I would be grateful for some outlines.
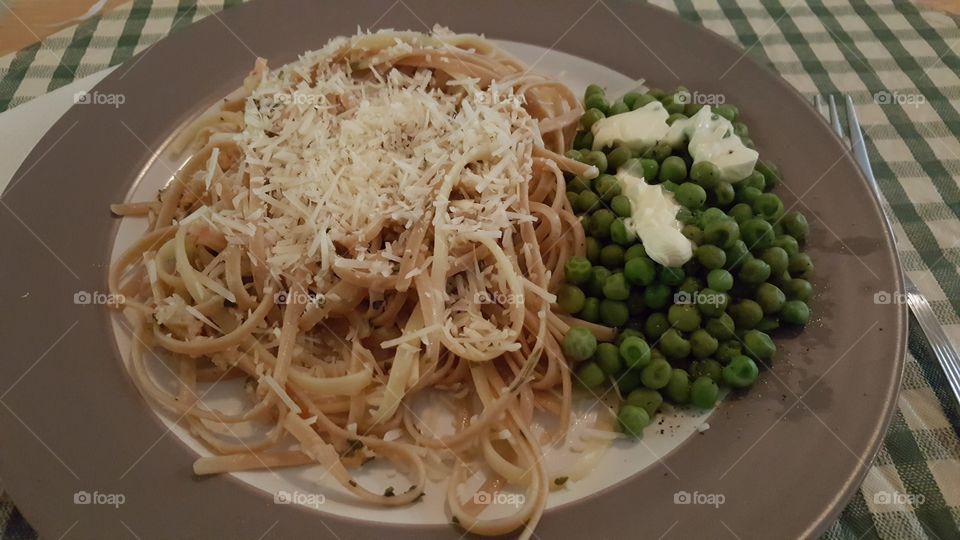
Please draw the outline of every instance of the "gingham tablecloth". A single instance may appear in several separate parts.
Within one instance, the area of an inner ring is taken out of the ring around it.
[[[858,106],[874,169],[893,216],[904,268],[925,294],[955,343],[960,343],[960,125],[960,30],[956,20],[942,13],[924,10],[908,2],[831,0],[827,2],[732,0],[658,0],[654,2],[741,45],[750,57],[771,65],[804,95],[850,93]],[[950,399],[948,386],[919,328],[911,322],[905,379],[892,426],[864,484],[825,538],[913,538],[960,539],[960,412]],[[139,0],[54,34],[42,42],[0,59],[0,111],[9,109],[79,78],[125,61],[162,37],[240,1]],[[35,539],[35,534],[9,499],[0,497],[0,528],[4,539]]]

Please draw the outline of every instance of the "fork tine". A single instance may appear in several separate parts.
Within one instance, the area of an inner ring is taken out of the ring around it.
[[[825,103],[821,95],[817,94],[814,98],[814,105],[816,109],[824,119],[825,121],[829,121],[829,117],[828,112],[826,108]]]
[[[836,104],[835,100],[833,95],[829,95],[829,102],[830,122],[833,129],[836,134],[842,139],[844,136],[843,129],[842,129]]]
[[[860,126],[851,95],[845,95],[848,128],[850,136],[852,150],[856,159],[863,169],[866,176],[875,183],[872,169]],[[879,191],[879,185],[875,188]]]

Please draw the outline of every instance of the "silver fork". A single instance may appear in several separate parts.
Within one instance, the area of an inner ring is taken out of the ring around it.
[[[950,342],[927,300],[908,276],[903,274],[907,303],[929,342],[944,372],[956,399],[960,404],[960,355]],[[834,97],[830,94],[826,104],[819,94],[815,99],[815,106],[820,113],[830,124],[835,133],[845,142],[849,144],[855,159],[873,191],[878,203],[882,201],[880,189],[874,176],[853,102],[849,94],[845,97],[847,122],[849,135],[844,134]],[[889,217],[883,209],[881,203],[881,213],[887,222],[888,227],[893,236],[893,228]]]

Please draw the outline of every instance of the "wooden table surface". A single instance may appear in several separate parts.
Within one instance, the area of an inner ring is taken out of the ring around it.
[[[0,56],[26,47],[63,28],[76,24],[85,18],[106,12],[131,0],[0,0]],[[924,7],[960,16],[960,0],[911,0]]]

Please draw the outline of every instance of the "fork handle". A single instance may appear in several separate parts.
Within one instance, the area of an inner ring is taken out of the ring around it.
[[[940,363],[955,397],[960,403],[960,357],[947,336],[927,300],[919,291],[915,285],[908,277],[904,276],[907,303],[921,327],[930,344],[933,351]]]
[[[907,303],[918,322],[941,366],[956,399],[960,404],[960,355],[950,341],[927,300],[905,272],[903,277]],[[856,160],[874,193],[880,206],[880,212],[886,222],[896,245],[896,239],[891,219],[883,208],[881,191],[874,175],[852,98],[848,95],[845,99],[852,151]],[[833,99],[831,95],[831,115],[836,124],[837,117]]]

